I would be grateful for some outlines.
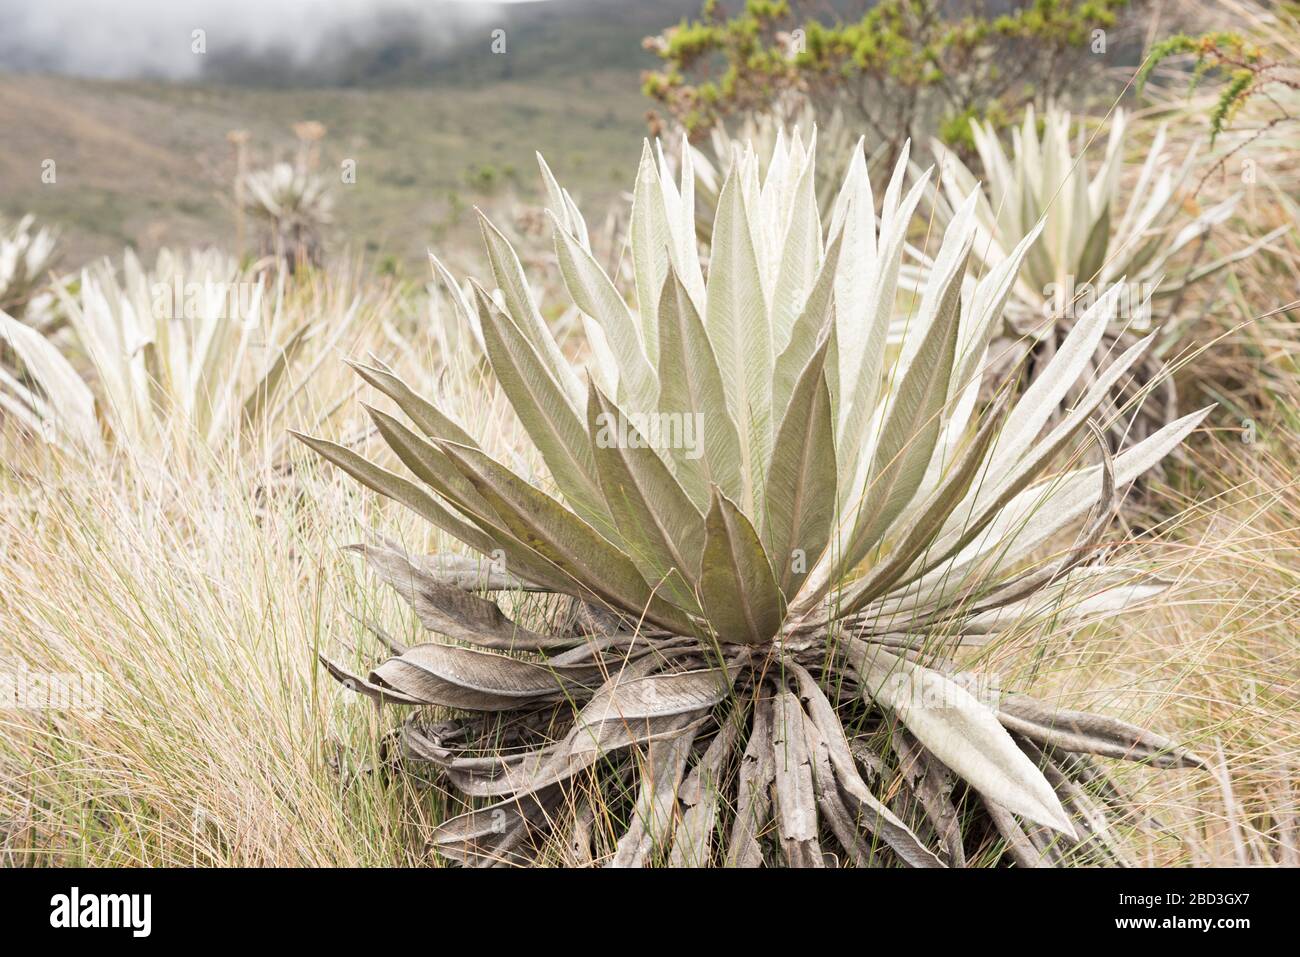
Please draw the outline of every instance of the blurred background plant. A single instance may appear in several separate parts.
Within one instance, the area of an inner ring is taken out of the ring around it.
[[[290,270],[321,265],[323,256],[323,230],[330,221],[333,202],[323,178],[301,167],[281,161],[268,168],[251,172],[245,178],[243,190],[243,208],[259,229],[260,254],[283,260]]]
[[[15,317],[22,318],[30,313],[38,326],[46,318],[43,313],[48,304],[48,297],[42,298],[39,293],[47,286],[50,271],[58,259],[58,234],[48,226],[35,227],[35,217],[30,214],[7,226],[0,220],[0,309]]]
[[[356,276],[348,270],[312,275],[242,267],[228,254],[212,249],[178,254],[165,249],[148,269],[128,250],[119,269],[106,260],[82,270],[75,293],[58,291],[71,334],[66,343],[49,338],[0,312],[2,337],[21,363],[22,375],[0,378],[0,404],[34,435],[96,458],[115,450],[155,462],[225,445],[252,447],[274,460],[283,444],[283,427],[305,415],[328,416],[333,409],[322,393],[315,394],[315,408],[300,403],[304,386],[326,363],[351,350],[359,316],[370,319],[392,306],[381,286],[358,287]]]

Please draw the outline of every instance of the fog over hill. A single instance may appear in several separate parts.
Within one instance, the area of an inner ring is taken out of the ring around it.
[[[183,0],[161,3],[156,0],[43,0],[39,3],[0,4],[0,71],[58,73],[101,78],[151,78],[261,85],[330,86],[416,84],[435,77],[441,82],[482,82],[504,77],[613,68],[638,69],[653,62],[640,48],[641,37],[698,10],[698,0],[542,0],[512,3],[489,0]],[[506,55],[492,52],[497,30],[504,31]]]

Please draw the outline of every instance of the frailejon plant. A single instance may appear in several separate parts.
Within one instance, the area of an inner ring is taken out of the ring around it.
[[[893,173],[877,216],[862,151],[855,152],[828,224],[821,223],[814,197],[815,148],[792,138],[761,179],[752,149],[737,158],[721,190],[706,270],[697,253],[690,162],[678,184],[663,176],[647,144],[636,182],[630,229],[636,288],[628,301],[595,264],[568,208],[553,211],[555,247],[567,290],[608,342],[579,376],[546,328],[516,255],[489,221],[481,223],[496,290],[473,286],[489,363],[550,474],[535,485],[487,453],[477,439],[378,362],[353,366],[408,419],[370,408],[377,431],[411,474],[402,476],[324,438],[299,437],[362,484],[404,505],[488,560],[412,555],[381,538],[355,547],[441,639],[407,648],[378,630],[393,654],[364,678],[327,659],[333,675],[379,701],[453,709],[443,720],[415,716],[402,726],[404,754],[438,767],[471,808],[435,829],[435,850],[467,864],[528,862],[558,841],[578,857],[620,864],[822,865],[829,857],[853,863],[962,864],[973,847],[995,841],[1021,863],[1062,861],[1071,851],[1109,861],[1124,855],[1088,787],[1104,780],[1094,755],[1183,768],[1199,760],[1162,737],[1102,716],[1060,710],[962,678],[953,659],[963,647],[1050,616],[1056,625],[1108,615],[1160,591],[1162,584],[1100,558],[1096,549],[1119,490],[1173,449],[1208,410],[1173,421],[1142,442],[1086,468],[1072,463],[1103,398],[1152,345],[1149,337],[1124,350],[1055,426],[1047,421],[1092,357],[1106,326],[1106,302],[1086,311],[1019,403],[977,404],[989,340],[1035,233],[962,294],[976,223],[974,194],[956,212],[899,351],[885,346],[906,233],[925,181],[904,193],[905,159]],[[476,588],[548,592],[571,604],[565,618],[513,619]],[[1083,534],[1067,532],[1091,512]]]
[[[216,250],[175,253],[163,249],[150,271],[129,250],[124,256],[121,279],[108,260],[82,271],[75,295],[62,287],[57,291],[72,334],[68,356],[56,341],[0,312],[0,341],[18,358],[22,374],[0,373],[0,405],[37,436],[80,453],[99,457],[114,448],[157,457],[194,440],[211,449],[264,430],[282,416],[292,396],[345,336],[357,312],[355,303],[330,328],[302,319],[306,310],[294,307],[283,281],[241,269],[232,258]],[[77,365],[88,364],[93,375],[82,376]]]
[[[1158,342],[1137,365],[1120,403],[1104,402],[1103,409],[1117,424],[1116,434],[1146,435],[1174,417],[1177,406],[1173,380],[1162,367],[1187,329],[1171,315],[1189,287],[1251,254],[1280,234],[1276,230],[1244,248],[1212,261],[1204,249],[1211,229],[1229,218],[1240,197],[1233,196],[1191,217],[1185,213],[1195,156],[1193,150],[1176,169],[1165,156],[1166,130],[1160,127],[1126,196],[1123,176],[1128,122],[1122,110],[1112,117],[1101,161],[1090,174],[1084,128],[1073,124],[1069,112],[1051,106],[1039,120],[1031,106],[1006,149],[991,124],[972,121],[972,133],[983,171],[983,184],[955,153],[936,140],[931,145],[940,166],[940,188],[930,193],[938,223],[948,222],[972,193],[976,194],[976,236],[971,252],[985,271],[1006,262],[1022,239],[1041,223],[1040,239],[1029,248],[1005,311],[1004,339],[993,349],[1006,367],[1020,364],[1029,352],[1032,365],[1052,355],[1079,316],[1113,286],[1120,287],[1109,326],[1098,345],[1098,353],[1067,397],[1074,399],[1095,379],[1106,360],[1158,327]],[[1118,420],[1116,410],[1150,387],[1158,391],[1158,400],[1147,403],[1132,424]],[[929,271],[925,262],[908,277]]]
[[[301,265],[320,265],[322,253],[322,232],[331,219],[333,202],[324,178],[303,168],[282,162],[263,170],[254,171],[246,176],[243,184],[244,208],[262,228],[262,253],[283,260],[291,269]]]
[[[6,229],[0,227],[0,310],[21,318],[45,282],[48,274],[56,259],[58,236],[48,227],[34,228],[34,217],[28,214]]]

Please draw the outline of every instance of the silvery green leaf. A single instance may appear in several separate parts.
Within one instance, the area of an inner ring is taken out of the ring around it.
[[[966,501],[954,509],[942,532],[938,535],[927,557],[929,567],[935,566],[975,539],[1000,510],[1035,479],[1042,475],[1051,462],[1065,449],[1071,439],[1083,429],[1094,411],[1107,395],[1110,389],[1150,346],[1153,338],[1149,336],[1133,345],[1105,369],[1077,404],[1022,460],[1000,476],[992,476],[973,491]]]
[[[657,326],[660,311],[659,296],[669,269],[670,258],[669,249],[670,236],[659,178],[649,144],[645,141],[633,193],[633,202],[629,225],[629,237],[639,316],[642,324],[644,341],[652,365],[659,368],[660,362],[656,353],[659,337]]]
[[[836,603],[841,614],[851,614],[859,610],[892,587],[903,577],[914,562],[933,546],[936,533],[974,483],[980,480],[987,468],[987,452],[1000,433],[1000,409],[996,407],[985,414],[985,420],[958,461],[930,495],[909,525],[898,534],[898,543],[886,559],[848,587]]]
[[[800,176],[791,202],[783,211],[784,236],[771,304],[771,332],[775,348],[781,348],[788,340],[792,326],[803,309],[816,277],[821,256],[821,226],[814,189],[815,164],[811,155]]]
[[[565,591],[585,599],[593,594],[634,615],[644,614],[647,619],[679,633],[692,633],[693,625],[685,614],[654,594],[654,589],[642,577],[628,557],[620,549],[560,503],[507,470],[479,450],[440,441],[438,446],[486,499],[513,536],[568,574],[571,580]]]
[[[545,362],[510,318],[499,310],[481,287],[475,286],[477,305],[490,360],[501,386],[570,505],[586,520],[604,526],[607,521],[584,421],[565,397],[563,390],[547,370]]]
[[[578,409],[585,396],[585,391],[572,367],[564,357],[537,309],[532,292],[517,255],[508,241],[492,223],[480,213],[479,222],[495,280],[502,294],[506,311],[519,333],[537,355],[540,365],[555,382],[570,405]],[[480,322],[484,319],[481,305],[478,310]]]
[[[855,642],[853,666],[863,680],[863,693],[892,711],[922,745],[981,794],[1032,821],[1074,838],[1076,831],[1043,773],[1029,760],[998,721],[997,716],[960,685],[938,672],[907,661],[881,648],[872,649]]]
[[[592,437],[592,449],[608,509],[616,527],[622,531],[628,554],[647,582],[659,585],[662,593],[680,607],[695,610],[694,589],[705,539],[704,519],[661,458],[620,409],[592,386],[588,406],[588,427]]]
[[[1031,446],[1050,417],[1093,359],[1107,326],[1113,317],[1122,287],[1118,284],[1112,286],[1073,324],[1050,361],[1019,398],[1008,417],[1004,431],[992,455],[991,470],[994,481],[999,480]]]
[[[797,381],[777,435],[766,483],[766,510],[762,526],[765,549],[775,563],[780,587],[788,602],[798,591],[809,569],[818,563],[827,544],[835,516],[837,470],[836,466],[833,413],[825,372],[829,338],[824,338]]]
[[[761,513],[761,478],[771,444],[771,381],[773,362],[771,332],[748,215],[737,174],[734,170],[722,187],[712,241],[712,256],[706,289],[707,307],[703,322],[716,356],[729,410],[738,428],[741,454],[742,504],[746,509]]]
[[[567,192],[558,183],[541,153],[535,153],[547,196],[547,209],[574,238],[583,249],[590,252],[591,248],[585,220]]]
[[[477,313],[471,302],[470,297],[447,268],[431,251],[428,258],[435,275],[441,279],[443,286],[451,299],[453,309],[463,327],[469,329],[473,338],[480,348],[483,348],[481,328],[478,321]]]
[[[928,181],[928,173],[920,178],[900,204],[896,197],[906,157],[905,153],[886,196],[886,210],[882,213],[879,246],[879,264],[865,315],[869,328],[862,346],[860,367],[847,370],[844,394],[839,404],[840,429],[839,471],[840,507],[848,510],[852,496],[860,495],[871,463],[870,424],[878,409],[886,360],[886,347],[890,317],[893,311],[903,250],[911,217]],[[841,254],[839,268],[841,273],[857,267]]]
[[[783,615],[782,598],[768,557],[750,522],[734,503],[714,487],[711,506],[706,521],[706,539],[699,584],[701,605],[708,623],[721,641],[746,644],[765,644],[776,635]]]
[[[353,478],[375,491],[398,502],[428,521],[484,554],[491,554],[497,547],[497,543],[475,525],[455,516],[431,495],[413,482],[375,465],[351,450],[338,444],[290,430],[293,435],[328,461],[340,468]]]
[[[0,343],[12,350],[41,391],[40,401],[53,416],[55,426],[78,446],[93,453],[101,452],[103,444],[94,409],[94,397],[89,388],[55,346],[38,332],[0,310]],[[43,435],[44,424],[32,421],[30,425]],[[29,394],[26,387],[21,387],[21,395]]]
[[[828,337],[830,324],[837,322],[838,310],[834,296],[835,283],[843,236],[838,236],[830,243],[816,280],[793,327],[787,343],[775,360],[772,387],[772,407],[774,416],[778,422],[784,417],[788,403],[796,382],[822,340]]]
[[[840,379],[845,382],[855,381],[860,369],[872,328],[873,314],[870,310],[870,296],[874,270],[878,268],[874,198],[860,140],[833,211],[829,235],[844,247],[844,254],[860,266],[836,272],[834,293],[837,306],[837,335],[840,351]]]
[[[428,437],[453,441],[465,445],[477,445],[474,439],[461,427],[427,400],[420,396],[389,369],[375,365],[370,365],[344,359],[363,380],[393,400],[407,417]]]
[[[710,504],[710,485],[717,485],[729,498],[740,499],[743,491],[741,446],[736,424],[729,412],[720,370],[705,328],[689,294],[671,269],[660,297],[659,337],[661,357],[659,411],[666,416],[680,418],[685,429],[687,416],[695,427],[695,446],[669,449],[677,478],[698,508],[703,512]]]
[[[682,187],[678,191],[662,149],[662,144],[657,142],[656,151],[658,162],[660,190],[668,233],[668,245],[671,264],[696,302],[703,302],[705,286],[696,239],[696,228],[694,198],[694,180],[690,150],[684,152],[681,171]]]
[[[866,492],[869,504],[861,506],[843,561],[845,569],[853,567],[876,544],[912,498],[923,479],[940,432],[955,353],[963,261],[952,272],[925,337],[894,396],[877,445]]]
[[[1100,464],[1050,479],[1028,488],[1011,498],[973,540],[952,558],[936,566],[898,595],[899,600],[907,600],[906,595],[920,593],[935,601],[957,594],[967,585],[966,576],[983,555],[996,555],[996,566],[980,565],[980,575],[987,578],[996,574],[998,568],[1010,568],[1030,554],[1053,534],[1082,516],[1095,506],[1100,496]],[[1116,485],[1122,487],[1159,462],[1191,432],[1212,409],[1206,408],[1171,423],[1115,458],[1114,468]]]
[[[651,409],[655,407],[658,389],[654,371],[650,364],[636,323],[618,291],[589,252],[557,222],[553,221],[556,253],[565,285],[574,301],[582,311],[599,322],[609,345],[618,363],[620,383],[632,408]]]

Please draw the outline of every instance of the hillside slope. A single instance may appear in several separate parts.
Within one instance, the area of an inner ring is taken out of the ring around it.
[[[644,108],[634,73],[616,71],[538,81],[503,81],[470,88],[437,86],[376,89],[275,89],[100,81],[28,75],[0,76],[0,214],[13,217],[29,211],[63,229],[66,267],[98,255],[118,255],[124,245],[135,244],[148,254],[162,245],[232,244],[235,224],[227,201],[235,165],[226,134],[236,127],[249,130],[254,165],[291,156],[295,143],[290,125],[305,118],[323,122],[328,129],[321,156],[322,171],[336,182],[333,245],[416,264],[430,245],[464,236],[472,207],[511,193],[535,197],[540,190],[532,151],[542,150],[555,171],[592,209],[601,209],[624,186],[618,172],[635,163],[644,131]],[[357,160],[357,183],[342,186],[337,171],[344,158]],[[56,182],[42,183],[42,163],[54,159]]]
[[[698,9],[698,0],[633,3],[616,0],[555,0],[545,3],[480,8],[471,27],[451,16],[437,20],[438,3],[408,21],[397,17],[367,23],[365,34],[327,39],[320,54],[306,62],[266,46],[236,55],[214,42],[199,83],[79,78],[36,73],[0,73],[0,217],[31,213],[63,229],[66,268],[135,244],[147,255],[163,245],[233,244],[235,228],[229,201],[235,163],[227,132],[248,129],[254,167],[293,155],[293,122],[318,119],[329,129],[321,151],[321,171],[335,181],[335,218],[330,245],[419,267],[430,244],[441,248],[472,236],[472,206],[539,194],[533,150],[541,150],[559,177],[598,215],[624,185],[618,173],[636,162],[648,104],[639,94],[639,73],[653,60],[641,47],[642,37]],[[356,160],[357,183],[342,185],[336,171],[345,159]],[[506,55],[491,53],[490,35],[498,22],[505,33]],[[41,182],[45,161],[55,161],[55,183]]]

